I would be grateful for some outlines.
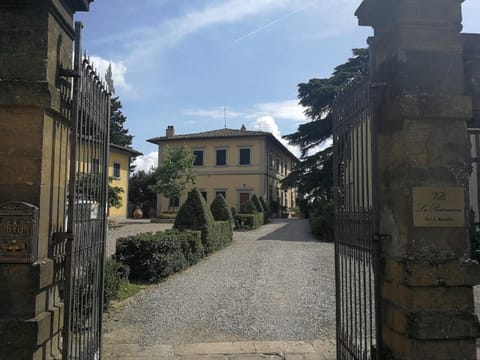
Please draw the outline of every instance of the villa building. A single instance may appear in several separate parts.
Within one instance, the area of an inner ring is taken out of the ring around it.
[[[243,125],[241,129],[222,129],[197,133],[177,135],[173,126],[168,126],[165,136],[153,138],[147,141],[158,145],[159,163],[166,148],[184,145],[191,149],[195,158],[194,166],[197,178],[195,186],[201,191],[209,205],[219,193],[224,196],[229,207],[239,210],[241,205],[250,200],[253,195],[262,196],[272,210],[288,209],[296,206],[297,193],[296,189],[282,190],[280,181],[288,175],[298,160],[283,144],[270,133],[261,131],[248,131]],[[163,196],[157,196],[157,215],[172,208],[178,209],[186,198],[186,194],[180,199],[169,200]]]
[[[113,144],[110,144],[109,153],[108,173],[111,180],[110,185],[114,187],[120,187],[123,191],[121,194],[121,206],[118,208],[109,208],[109,217],[125,218],[132,215],[127,213],[128,211],[128,182],[130,171],[131,158],[142,155],[143,154],[133,149]]]

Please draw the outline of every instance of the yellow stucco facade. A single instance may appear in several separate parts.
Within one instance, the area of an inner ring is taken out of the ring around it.
[[[166,148],[184,145],[191,149],[196,158],[195,172],[196,176],[196,187],[201,191],[210,205],[218,193],[224,195],[229,207],[239,210],[241,203],[251,198],[254,194],[258,197],[262,196],[269,206],[274,202],[280,207],[291,208],[296,206],[297,193],[295,189],[283,190],[280,185],[280,181],[289,174],[292,168],[298,160],[294,155],[275,138],[272,134],[258,131],[248,131],[244,128],[239,130],[223,129],[194,134],[174,135],[174,128],[169,126],[166,136],[147,140],[159,146],[159,161],[161,161]],[[157,214],[170,210],[169,200],[160,194],[157,199]],[[185,193],[173,207],[175,211],[187,199]]]
[[[108,168],[108,174],[111,179],[110,185],[114,187],[119,187],[123,189],[121,196],[121,206],[118,208],[109,208],[109,217],[120,217],[124,218],[129,216],[128,211],[128,184],[130,159],[135,156],[142,155],[137,151],[112,144],[110,145]]]

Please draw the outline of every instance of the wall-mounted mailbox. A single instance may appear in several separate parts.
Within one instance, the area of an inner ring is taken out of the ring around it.
[[[37,207],[28,203],[18,202],[8,202],[0,205],[0,263],[32,263],[37,260],[38,238],[38,217],[39,211]]]

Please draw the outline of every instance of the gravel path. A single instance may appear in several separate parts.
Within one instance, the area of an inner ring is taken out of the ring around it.
[[[255,231],[234,233],[234,241],[232,245],[212,255],[189,269],[145,290],[130,301],[108,315],[105,322],[105,341],[112,343],[138,344],[142,345],[238,341],[250,340],[265,341],[293,341],[335,338],[334,263],[333,244],[317,242],[310,236],[307,220],[290,220],[278,219]]]

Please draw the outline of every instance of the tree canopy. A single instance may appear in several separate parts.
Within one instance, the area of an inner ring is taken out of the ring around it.
[[[306,108],[305,114],[312,120],[299,126],[297,131],[284,137],[290,144],[300,146],[301,160],[292,171],[282,182],[283,188],[297,187],[301,193],[306,194],[311,201],[315,202],[321,199],[327,199],[331,197],[331,189],[333,185],[333,148],[328,143],[332,136],[332,104],[336,94],[352,81],[367,74],[369,62],[368,49],[353,49],[353,56],[344,63],[337,66],[329,78],[317,79],[311,79],[306,83],[299,83],[298,88],[299,103]],[[323,149],[315,151],[319,147]]]
[[[156,193],[149,188],[156,183],[155,176],[153,171],[147,172],[140,170],[133,174],[129,177],[128,194],[129,202],[135,206],[140,208],[145,216],[149,213],[150,208],[155,208],[156,204]]]
[[[110,128],[110,143],[121,146],[128,147],[132,144],[133,135],[130,135],[128,129],[124,127],[127,118],[122,112],[122,106],[121,102],[118,97],[111,97],[111,105]]]
[[[172,200],[181,197],[184,193],[189,183],[195,184],[196,177],[193,164],[194,162],[194,156],[190,148],[184,146],[178,147],[166,147],[163,158],[161,160],[156,170],[154,170],[155,184],[149,186],[149,189],[157,193],[161,193],[167,198]]]

